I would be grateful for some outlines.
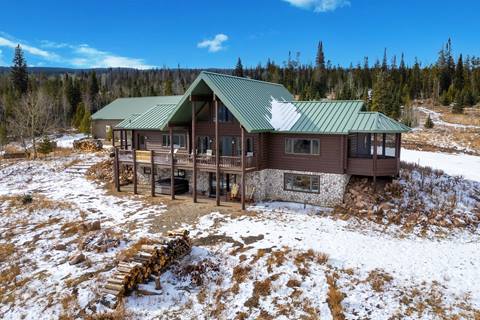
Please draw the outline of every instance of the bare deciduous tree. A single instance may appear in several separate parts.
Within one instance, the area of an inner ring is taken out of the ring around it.
[[[21,141],[22,145],[27,152],[28,146],[27,142],[30,141],[32,145],[33,156],[35,160],[37,156],[36,142],[37,138],[47,133],[55,128],[52,111],[52,102],[50,97],[42,90],[37,92],[29,92],[24,95],[17,106],[13,110],[12,117],[8,120],[9,132],[10,132]]]

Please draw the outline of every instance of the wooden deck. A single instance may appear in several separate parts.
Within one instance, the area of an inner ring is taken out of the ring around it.
[[[171,153],[167,152],[161,152],[150,150],[144,151],[146,150],[118,150],[118,160],[120,163],[133,164],[134,160],[138,164],[152,165],[152,159],[154,166],[169,168],[171,167],[172,161]],[[240,172],[242,169],[240,156],[219,156],[219,166],[222,171],[231,172]],[[216,171],[216,157],[213,155],[196,155],[196,167],[201,170],[210,171]],[[186,153],[174,153],[173,161],[176,169],[193,169],[193,155]],[[256,169],[256,156],[245,156],[246,163],[245,168],[246,171],[251,171]]]

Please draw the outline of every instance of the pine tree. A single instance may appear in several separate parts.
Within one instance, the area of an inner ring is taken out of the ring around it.
[[[371,110],[381,112],[387,115],[392,101],[392,93],[389,86],[389,80],[387,74],[384,72],[380,72],[377,77],[376,81],[373,88],[373,93],[371,106]]]
[[[20,44],[16,46],[13,60],[13,64],[11,68],[11,77],[13,85],[17,92],[23,95],[27,92],[28,88],[28,79],[27,64],[22,51]]]
[[[81,123],[85,113],[85,104],[82,102],[78,104],[76,112],[74,116],[73,122],[72,124],[75,128],[79,129],[81,125]]]
[[[386,49],[385,47],[384,52],[382,63],[382,67],[381,67],[383,72],[389,71],[388,70],[387,53],[387,47]]]
[[[455,89],[459,92],[463,89],[465,84],[464,73],[464,68],[463,63],[462,54],[460,54],[455,70],[454,83]]]
[[[234,75],[238,77],[244,77],[244,75],[243,66],[240,58],[238,58],[236,66],[235,65]]]
[[[169,96],[174,94],[173,91],[173,84],[171,79],[167,79],[164,83],[164,95]]]
[[[428,129],[430,129],[434,127],[434,124],[429,114],[425,122],[424,127]]]
[[[53,151],[54,147],[54,143],[50,140],[48,136],[44,136],[37,149],[38,152],[45,155],[48,154]]]
[[[87,108],[85,108],[84,114],[80,124],[79,131],[88,135],[91,133],[91,114],[89,109]]]
[[[320,69],[325,69],[325,57],[323,49],[323,43],[321,40],[318,45],[317,53],[316,58],[316,67]]]

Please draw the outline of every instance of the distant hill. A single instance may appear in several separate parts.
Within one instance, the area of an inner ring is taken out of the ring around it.
[[[29,73],[40,74],[40,73],[52,75],[58,74],[69,73],[78,73],[94,71],[99,74],[114,71],[152,71],[150,70],[142,70],[130,68],[102,68],[80,69],[60,67],[28,67]],[[177,70],[186,71],[205,70],[214,72],[227,73],[232,73],[233,69],[204,68],[184,68],[180,69],[170,68],[161,68],[152,70],[168,70],[172,71]],[[0,74],[6,73],[10,72],[10,67],[6,66],[0,66]]]

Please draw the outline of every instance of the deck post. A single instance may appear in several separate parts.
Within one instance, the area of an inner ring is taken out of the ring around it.
[[[111,131],[112,129],[112,147],[116,148],[115,147],[115,131],[112,127]]]
[[[385,156],[386,154],[386,133],[383,133],[382,136],[382,156]]]
[[[245,189],[246,191],[245,182],[245,161],[246,163],[245,154],[246,156],[245,147],[245,131],[244,127],[240,125],[241,135],[241,186],[241,206],[242,210],[245,210]]]
[[[118,149],[116,146],[114,149],[114,175],[115,187],[117,192],[120,192],[119,172],[119,162]]]
[[[196,113],[195,102],[191,101],[192,105],[192,123],[191,134],[192,156],[192,165],[193,169],[192,176],[192,186],[193,188],[192,192],[193,202],[196,203],[197,201],[197,179],[196,158],[197,149],[196,144]],[[190,99],[191,100],[191,96]]]
[[[399,175],[400,163],[400,159],[401,141],[401,135],[400,133],[396,133],[396,145],[395,143],[396,149],[395,148],[396,153],[395,155],[397,162],[397,176]]]
[[[171,165],[171,199],[174,200],[175,198],[175,189],[174,170],[174,152],[173,133],[173,128],[171,125],[169,128],[170,145],[170,149],[171,159],[170,157]]]
[[[155,197],[155,171],[154,156],[154,152],[152,149],[150,152],[151,170],[151,196],[154,197]]]
[[[373,165],[373,175],[374,191],[376,188],[376,179],[377,161],[377,135],[378,134],[374,133],[374,140]]]
[[[214,93],[213,95],[214,102],[215,122],[215,150],[216,180],[216,205],[220,207],[220,168],[219,164],[220,160],[219,147],[219,132],[218,105],[218,101]]]
[[[133,166],[133,178],[134,190],[134,194],[136,194],[138,193],[137,186],[137,167],[136,154],[136,150],[134,149],[132,150]]]

